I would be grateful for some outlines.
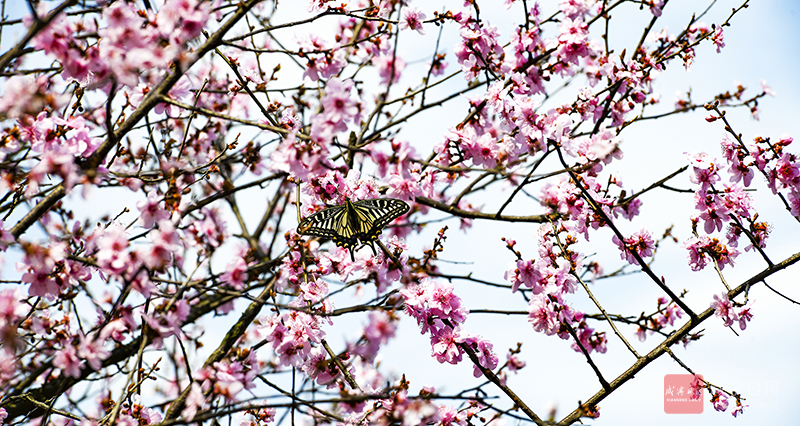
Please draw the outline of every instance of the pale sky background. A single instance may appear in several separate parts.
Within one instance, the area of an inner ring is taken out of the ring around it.
[[[665,374],[683,374],[683,370],[668,357],[662,357],[600,403],[601,418],[583,422],[596,425],[708,425],[765,425],[792,424],[796,416],[793,399],[800,394],[800,337],[792,320],[800,319],[800,310],[759,284],[750,292],[755,318],[738,337],[714,318],[703,323],[705,337],[687,348],[672,347],[678,357],[712,383],[742,394],[749,406],[738,420],[727,413],[716,413],[708,402],[702,415],[664,415],[661,388]],[[800,44],[796,25],[800,4],[790,0],[753,2],[733,19],[733,26],[725,29],[726,47],[717,55],[709,43],[703,44],[689,74],[677,60],[657,79],[655,90],[661,93],[662,105],[649,112],[670,110],[676,93],[691,89],[693,101],[709,101],[714,94],[735,89],[735,79],[747,87],[746,97],[760,92],[759,80],[765,79],[778,97],[760,99],[760,121],[752,120],[747,109],[729,110],[728,115],[736,131],[749,141],[756,135],[777,138],[784,133],[800,138],[800,122],[797,118],[800,88],[796,80]],[[508,385],[540,416],[546,416],[550,406],[558,407],[558,420],[601,388],[582,355],[570,349],[570,342],[534,332],[523,316],[507,317],[472,314],[463,330],[490,338],[502,363],[508,350],[521,341],[526,368],[509,377]],[[606,169],[616,171],[629,190],[639,190],[687,163],[682,153],[703,150],[719,156],[719,141],[724,134],[721,123],[706,123],[704,110],[634,126],[621,134],[625,158]],[[450,228],[441,259],[469,263],[465,265],[440,265],[446,271],[501,283],[511,257],[499,237],[515,238],[524,257],[535,255],[537,225],[501,224],[476,220],[466,233],[459,231],[457,221],[445,221]],[[428,337],[420,335],[414,321],[403,320],[396,339],[383,351],[383,370],[407,375],[413,393],[430,384],[446,395],[483,382],[473,378],[471,364],[441,365],[431,358]],[[663,243],[652,269],[676,290],[688,289],[687,303],[698,313],[706,308],[714,295],[724,291],[712,269],[693,274],[680,244]],[[643,197],[642,215],[633,222],[618,222],[624,232],[633,232],[645,227],[658,236],[670,225],[676,225],[673,234],[683,241],[688,237],[692,195],[654,191]],[[650,280],[639,274],[596,283],[591,289],[608,312],[630,315],[653,311],[660,292]],[[770,196],[760,177],[756,177],[756,207],[761,217],[774,225],[766,251],[776,263],[798,250],[798,223]],[[402,134],[425,157],[447,128],[461,120],[466,112],[462,102],[431,111],[405,127]],[[470,309],[524,310],[526,305],[518,295],[457,280],[455,287]],[[630,4],[613,12],[611,43],[617,54],[636,45],[646,13],[628,17],[635,7]],[[607,354],[592,357],[610,382],[635,360],[609,329]],[[677,33],[693,13],[701,13],[710,2],[672,0],[655,29],[666,27]],[[622,265],[617,249],[611,245],[609,231],[592,234],[592,243],[579,246],[610,271]],[[429,24],[427,37],[404,33],[399,47],[410,52],[405,59],[429,59],[438,27]],[[505,41],[519,13],[505,11],[500,0],[481,1],[482,18],[497,25]],[[766,266],[757,255],[748,252],[739,257],[736,268],[722,271],[732,287]],[[767,283],[788,296],[800,301],[796,266],[770,278]],[[326,330],[333,349],[341,348],[341,338],[351,338],[364,318],[337,319],[335,326]],[[239,202],[248,201],[248,223],[254,227],[272,190],[243,193]],[[442,225],[434,223],[420,237],[410,237],[411,255],[419,256]],[[739,2],[720,0],[703,22],[720,23]],[[543,212],[535,203],[520,196],[506,214],[534,214]],[[633,327],[619,327],[642,355],[662,341],[652,336],[642,344],[635,339]],[[456,32],[449,25],[439,49],[447,53],[451,71],[458,67],[451,50]],[[494,191],[473,196],[470,201],[493,212],[500,202]],[[431,18],[434,8],[460,9],[462,1],[437,3],[413,2]],[[581,290],[571,298],[573,305],[590,313],[597,312]],[[96,211],[97,198],[84,202],[74,193],[68,201]],[[128,193],[113,203],[136,211],[136,202]],[[431,100],[464,82],[458,75],[451,84],[428,96]],[[6,255],[3,277],[13,276],[14,255]],[[671,183],[679,188],[691,188],[686,173]],[[215,320],[208,337],[218,330],[221,339],[226,321]],[[297,2],[296,6],[305,18],[305,2]],[[411,84],[413,69],[399,87]],[[332,19],[313,28],[319,30],[336,21]],[[218,342],[208,339],[206,349],[214,348]],[[788,149],[800,152],[800,140]],[[606,330],[602,323],[590,322],[598,330]],[[555,2],[542,2],[549,11]],[[368,289],[364,299],[372,297],[374,290]],[[9,46],[5,30],[3,47]],[[343,299],[336,306],[347,306]]]

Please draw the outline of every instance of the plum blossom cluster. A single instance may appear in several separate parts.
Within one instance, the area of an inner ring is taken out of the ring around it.
[[[719,51],[724,45],[721,27],[717,26],[712,30],[705,22],[698,22],[693,24],[685,31],[677,35],[668,33],[667,28],[648,34],[647,41],[658,45],[653,56],[657,58],[670,57],[676,56],[681,59],[686,70],[690,69],[696,55],[694,48],[699,40],[710,38]],[[663,5],[663,0],[656,0],[652,3],[659,3],[657,15],[654,8],[654,16],[660,16],[660,10]]]
[[[443,173],[435,169],[422,170],[413,160],[420,157],[417,151],[407,140],[391,140],[391,151],[387,153],[378,149],[373,149],[370,155],[377,168],[376,176],[388,181],[389,189],[386,194],[394,198],[412,200],[420,196],[436,199],[440,198],[434,188]]]
[[[18,335],[17,327],[26,314],[31,310],[24,302],[23,304],[21,291],[17,290],[5,289],[0,292],[0,347],[0,381],[7,383],[16,383],[20,372],[18,358],[16,353],[23,345],[23,343]],[[0,421],[5,418],[0,411]]]
[[[466,14],[460,14],[456,17],[461,25],[460,35],[462,41],[454,48],[454,53],[463,72],[465,79],[472,80],[485,70],[489,72],[499,72],[503,64],[505,53],[499,41],[500,34],[497,28],[490,24],[479,24],[475,18]]]
[[[655,313],[647,316],[646,318],[640,319],[640,324],[635,334],[640,341],[645,341],[648,334],[653,334],[660,331],[669,326],[673,326],[676,320],[682,318],[683,312],[679,306],[674,302],[670,302],[666,297],[659,297],[657,301],[657,309]],[[684,343],[688,343],[688,340]]]
[[[157,289],[148,272],[155,273],[180,261],[181,238],[170,221],[162,221],[157,229],[151,230],[148,237],[150,243],[131,250],[127,233],[123,227],[115,223],[96,228],[92,234],[84,235],[78,223],[72,230],[74,240],[69,242],[57,242],[44,246],[26,242],[25,258],[17,266],[22,273],[21,281],[28,284],[28,294],[51,301],[75,291],[91,280],[95,271],[101,279],[109,282],[116,281],[125,283],[128,289],[144,297],[150,297]],[[40,351],[44,354],[54,354],[53,365],[66,376],[80,377],[86,364],[97,372],[102,368],[102,363],[110,354],[106,346],[115,342],[124,342],[127,336],[141,326],[134,319],[134,310],[128,305],[121,305],[113,317],[99,317],[97,324],[104,325],[95,333],[80,335],[73,339],[64,339],[68,334],[56,332],[59,327],[69,332],[73,323],[70,316],[64,316],[60,323],[38,315],[46,315],[49,311],[36,311],[32,321],[21,326],[47,339],[53,350]],[[137,307],[135,316],[142,318],[155,334],[154,342],[172,336],[183,336],[182,328],[190,308],[186,300],[180,299],[173,303],[153,304],[147,313]],[[80,247],[81,256],[89,256],[94,266],[88,266],[84,261],[74,258],[68,258],[76,247]],[[9,308],[19,306],[12,304]]]
[[[269,170],[286,173],[298,181],[303,181],[317,177],[326,173],[333,167],[329,159],[327,144],[318,142],[311,139],[298,136],[300,128],[300,121],[292,108],[287,108],[282,112],[280,124],[289,131],[281,140],[279,148],[270,155]]]
[[[498,359],[492,349],[493,345],[487,340],[479,336],[470,335],[463,332],[460,326],[467,319],[468,311],[463,305],[461,298],[454,293],[454,288],[452,284],[424,278],[419,284],[415,284],[401,290],[400,293],[403,297],[406,314],[415,319],[421,328],[421,334],[429,334],[434,358],[441,363],[457,364],[461,361],[464,353],[464,346],[468,347],[474,352],[478,359],[481,367],[491,370],[497,367]],[[480,377],[482,372],[478,365],[474,365],[474,377]]]
[[[436,389],[429,386],[423,386],[419,396],[412,396],[408,394],[408,382],[401,381],[394,386],[397,390],[393,392],[389,398],[380,400],[377,409],[373,409],[371,404],[362,404],[347,417],[347,424],[357,424],[365,422],[372,425],[387,426],[395,424],[407,425],[436,424],[458,426],[466,426],[473,424],[475,417],[486,408],[476,401],[470,401],[470,406],[459,410],[446,405],[436,405],[430,398],[436,396]]]
[[[64,14],[59,15],[45,30],[33,39],[34,47],[58,58],[64,68],[63,78],[103,85],[108,83],[107,77],[112,74],[116,81],[133,88],[140,82],[141,74],[153,69],[165,71],[169,64],[185,53],[185,44],[199,34],[209,17],[211,6],[208,2],[187,1],[166,1],[157,13],[144,16],[125,2],[114,3],[102,11],[106,26],[98,28],[94,20],[81,20],[73,21]],[[40,3],[39,15],[43,14],[46,3]],[[99,36],[99,43],[89,43],[90,38]],[[30,24],[34,21],[29,15],[26,22]]]
[[[731,413],[733,417],[738,417],[747,406],[742,403],[740,395],[734,392],[730,393],[720,388],[716,390],[712,390],[712,387],[718,387],[709,383],[703,379],[702,375],[695,374],[693,379],[689,387],[692,399],[700,399],[702,396],[702,389],[706,388],[711,395],[710,400],[715,410],[721,412],[727,411],[729,404],[729,395],[734,397],[736,400],[736,406]]]
[[[322,329],[322,321],[316,316],[295,310],[277,314],[260,316],[258,331],[272,346],[278,357],[277,362],[281,365],[302,368],[308,373],[318,371],[314,367],[316,360],[311,356],[313,347],[319,345],[326,334]],[[317,379],[316,375],[310,377]]]
[[[700,213],[692,219],[694,225],[701,223],[706,234],[722,231],[725,224],[729,224],[724,244],[720,238],[698,235],[683,243],[689,253],[690,264],[693,270],[702,270],[708,263],[709,259],[715,261],[720,268],[732,263],[741,252],[737,249],[740,238],[744,235],[749,244],[745,247],[745,251],[765,248],[770,229],[768,223],[756,221],[758,216],[752,205],[752,198],[744,189],[752,184],[755,169],[766,175],[768,187],[776,194],[783,189],[788,189],[787,203],[792,214],[800,218],[800,169],[800,164],[793,153],[786,152],[785,147],[792,143],[793,139],[784,135],[776,144],[757,136],[753,144],[745,145],[732,141],[727,136],[721,141],[722,151],[727,167],[727,183],[720,174],[724,165],[704,152],[688,155],[692,168],[691,181],[699,186],[695,193],[695,207]]]
[[[729,327],[735,323],[738,323],[740,330],[744,331],[748,322],[752,319],[753,315],[751,309],[752,302],[748,302],[743,305],[730,300],[727,293],[722,293],[719,295],[713,295],[714,301],[711,302],[710,307],[714,309],[715,315],[723,320],[725,327]]]
[[[299,43],[299,50],[307,60],[306,66],[303,76],[308,78],[312,81],[317,81],[321,78],[328,79],[338,74],[347,64],[345,50],[340,48],[338,45],[329,43],[327,40],[315,34],[311,34],[308,39],[304,40]]]
[[[631,265],[636,265],[639,263],[634,253],[642,259],[652,257],[655,243],[650,232],[644,229],[634,233],[631,237],[624,238],[624,240],[620,240],[615,234],[612,238],[612,241],[616,244],[620,251],[620,255],[622,259],[628,261]]]
[[[30,168],[25,195],[30,198],[39,193],[41,184],[49,181],[49,176],[58,176],[68,192],[82,179],[80,166],[73,160],[77,156],[85,158],[92,154],[100,141],[97,137],[89,136],[92,130],[83,117],[72,117],[65,119],[55,114],[41,112],[36,117],[26,116],[20,120],[16,134],[17,140],[10,140],[6,143],[5,150],[15,151],[22,146],[29,146],[32,152],[39,154],[39,162]]]
[[[311,135],[314,140],[320,142],[330,142],[334,136],[347,130],[347,122],[358,122],[360,118],[361,105],[356,101],[351,98],[351,91],[354,84],[352,80],[341,80],[338,78],[331,78],[327,82],[324,96],[320,100],[324,112],[314,115],[311,121]]]
[[[394,337],[399,317],[390,313],[383,311],[371,311],[368,317],[368,323],[365,325],[362,333],[358,340],[349,344],[350,352],[358,355],[368,361],[373,361],[379,353],[380,349],[390,341]]]
[[[510,265],[505,274],[505,279],[512,283],[512,292],[516,292],[522,285],[532,293],[528,306],[528,320],[535,331],[549,335],[557,335],[564,340],[572,338],[571,331],[575,333],[580,344],[573,342],[573,350],[580,351],[581,346],[589,352],[595,350],[601,353],[606,353],[606,339],[604,333],[596,331],[585,322],[584,313],[571,307],[566,299],[577,290],[577,280],[572,271],[582,268],[580,255],[567,248],[563,253],[560,245],[555,242],[556,238],[564,238],[568,241],[576,241],[562,228],[563,235],[557,236],[551,224],[539,226],[538,236],[539,248],[538,259],[525,260],[515,248],[516,240],[505,239],[508,248],[517,255],[518,260]]]
[[[196,416],[197,412],[208,407],[208,401],[217,396],[222,397],[228,402],[233,402],[238,394],[243,391],[255,387],[254,380],[259,371],[259,364],[256,359],[254,351],[246,351],[235,359],[218,361],[200,370],[195,373],[190,388],[185,407],[182,411],[182,416],[190,421]]]

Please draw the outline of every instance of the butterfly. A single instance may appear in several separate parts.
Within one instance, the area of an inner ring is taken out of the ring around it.
[[[311,215],[302,220],[298,226],[298,234],[317,236],[333,240],[336,245],[348,249],[351,255],[351,260],[354,261],[354,249],[359,243],[371,246],[373,253],[377,254],[372,243],[376,241],[386,225],[409,211],[409,205],[400,200],[385,198],[370,199],[353,202],[347,199],[343,205],[329,207]]]

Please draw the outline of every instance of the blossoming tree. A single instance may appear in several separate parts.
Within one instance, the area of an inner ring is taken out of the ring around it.
[[[686,26],[670,32],[660,24],[667,1],[587,0],[485,2],[470,0],[435,11],[423,3],[388,0],[311,1],[299,8],[289,2],[169,0],[66,2],[20,5],[0,23],[3,32],[0,167],[0,249],[4,253],[0,315],[0,419],[9,424],[221,424],[234,420],[243,424],[480,424],[500,421],[570,424],[602,414],[598,406],[658,358],[669,358],[694,377],[693,392],[737,416],[747,407],[743,395],[725,385],[726,377],[700,377],[701,368],[682,361],[678,349],[702,338],[703,329],[730,326],[743,331],[754,316],[749,293],[772,275],[800,260],[800,255],[771,259],[767,244],[775,215],[800,219],[800,170],[789,136],[747,137],[725,113],[745,108],[755,115],[768,87],[664,105],[653,85],[667,66],[690,68],[701,45],[724,48],[723,31],[748,11],[744,0],[713,25],[686,15]],[[566,412],[542,413],[514,376],[530,369],[537,352],[528,345],[501,347],[472,329],[474,315],[492,316],[498,325],[575,352],[594,391],[560,402]],[[686,154],[684,162],[657,180],[622,183],[626,134],[673,114],[694,112],[725,136]],[[383,226],[371,226],[380,250],[360,250],[371,218],[343,209],[320,222],[335,239],[356,231],[356,246],[341,247],[298,230],[299,221],[326,208],[379,197],[405,201],[411,210]],[[701,303],[690,303],[685,288],[653,263],[663,245],[683,245],[682,265],[694,271],[716,269],[719,278],[700,284],[717,294]],[[686,234],[647,228],[646,197],[663,192],[693,198],[694,210],[674,213]],[[630,274],[652,303],[611,312],[596,289]],[[462,264],[447,237],[470,234],[478,222],[507,225],[492,241],[468,239],[482,262]],[[467,365],[474,375],[448,383],[418,383],[408,378],[427,359],[450,369]],[[415,326],[419,333],[391,371],[382,363],[400,325]],[[627,24],[612,15],[625,11],[645,20],[615,46],[608,29]],[[465,284],[500,296],[498,307],[470,306]],[[735,263],[762,263],[760,271],[737,283],[724,279]],[[765,191],[785,208],[760,211],[751,194]],[[601,366],[602,357],[625,358],[628,367],[618,371]],[[599,251],[613,252],[616,262],[593,256]],[[689,177],[690,190],[671,183]],[[489,259],[503,259],[499,274]]]

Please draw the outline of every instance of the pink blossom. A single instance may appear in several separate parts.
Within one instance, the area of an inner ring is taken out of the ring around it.
[[[727,410],[728,406],[728,400],[727,396],[723,393],[718,390],[711,396],[711,401],[716,411],[723,412]]]
[[[588,353],[595,351],[599,353],[606,353],[607,349],[607,340],[604,332],[597,333],[593,328],[589,327],[583,322],[576,328],[576,333],[581,344]],[[577,352],[582,352],[580,347],[578,346],[577,342],[573,341],[571,347]]]
[[[154,309],[149,312],[143,314],[142,316],[150,328],[157,332],[161,339],[174,335],[179,337],[183,335],[182,327],[184,321],[188,316],[190,312],[190,307],[186,299],[180,299],[169,306],[169,311],[163,312],[164,306]]]
[[[183,102],[191,99],[193,86],[188,77],[184,74],[175,84],[170,90],[167,96],[171,99]],[[153,110],[156,114],[166,113],[167,117],[178,117],[181,110],[171,103],[158,103]],[[173,4],[185,2],[189,0],[184,0],[182,1],[175,1],[169,2],[166,4]]]
[[[500,160],[499,155],[500,151],[500,147],[492,134],[486,133],[477,138],[472,140],[473,143],[464,145],[466,157],[471,159],[476,166],[482,166],[489,169],[495,168]]]
[[[79,378],[81,375],[81,369],[82,361],[77,354],[76,348],[70,344],[68,344],[62,349],[57,351],[53,359],[53,365],[62,370],[65,375],[75,378]]]
[[[430,314],[427,305],[428,294],[426,286],[422,284],[415,285],[409,286],[400,290],[400,293],[404,300],[404,310],[406,314],[416,319],[419,325],[427,324],[427,319]]]
[[[578,65],[578,59],[589,55],[590,51],[589,47],[588,26],[583,21],[582,17],[575,17],[574,19],[570,18],[563,19],[559,27],[560,34],[557,39],[558,43],[556,50],[556,55],[561,62],[561,67],[560,71],[565,72],[567,66],[570,64]]]
[[[571,272],[571,265],[567,262],[562,262],[556,267],[552,265],[546,264],[541,267],[542,274],[549,287],[547,290],[557,295],[565,293],[575,293],[577,282],[574,276]]]
[[[570,180],[564,179],[555,184],[549,183],[544,185],[540,197],[540,201],[542,205],[550,208],[562,214],[567,214],[573,217],[578,217],[586,207],[580,193],[580,191]]]
[[[594,0],[561,0],[559,3],[559,9],[563,12],[565,16],[572,19],[576,17],[584,18],[593,11],[595,4]]]
[[[719,169],[716,159],[709,157],[707,153],[703,152],[700,152],[692,154],[684,153],[692,166],[692,173],[690,176],[690,182],[701,185],[699,190],[704,192],[709,190],[711,185],[719,181],[720,177],[717,173]]]
[[[149,268],[155,270],[164,268],[180,261],[180,255],[178,251],[181,247],[181,239],[172,223],[168,220],[162,220],[158,225],[158,229],[154,229],[148,234],[152,243],[140,252],[144,264]]]
[[[657,18],[661,16],[663,12],[662,11],[662,10],[664,6],[664,0],[646,0],[646,4],[650,4],[650,10],[653,16]]]
[[[763,93],[764,93],[770,96],[775,97],[776,93],[769,87],[766,81],[762,79],[760,82],[760,84],[762,88]]]
[[[644,342],[646,339],[647,333],[647,329],[640,325],[635,333],[639,341]]]
[[[341,374],[335,364],[327,360],[328,353],[320,346],[312,348],[308,358],[302,367],[305,374],[316,381],[320,385],[326,386],[330,389],[336,386],[336,378]]]
[[[458,340],[460,336],[460,329],[453,330],[449,327],[445,327],[438,333],[432,334],[430,339],[432,348],[432,354],[438,362],[443,363],[458,364],[462,359],[463,351],[458,345]]]
[[[391,53],[379,55],[372,59],[372,62],[378,71],[382,84],[392,84],[398,81],[406,65],[405,61],[402,58],[395,56]]]
[[[159,195],[155,190],[148,192],[146,200],[142,200],[137,203],[137,209],[141,212],[140,219],[142,220],[144,228],[152,228],[157,223],[163,220],[169,219],[170,214],[164,207],[162,203],[165,197]]]
[[[403,19],[400,20],[399,25],[401,30],[411,29],[412,30],[416,30],[419,34],[423,35],[425,34],[425,30],[423,26],[423,22],[427,16],[417,8],[413,7],[406,7],[403,11]]]
[[[519,357],[515,354],[507,353],[507,363],[509,370],[515,373],[526,366],[526,362]]]
[[[431,76],[438,77],[444,75],[445,72],[449,65],[449,63],[444,60],[445,56],[444,53],[436,56],[434,60],[425,64],[430,68]]]
[[[2,350],[0,353],[0,379],[5,383],[11,382],[15,377],[19,377],[18,363],[16,355],[12,351]],[[3,417],[0,417],[0,421],[2,421]]]
[[[413,201],[416,196],[422,196],[420,185],[418,184],[419,176],[415,174],[410,178],[406,179],[397,174],[392,174],[389,180],[389,190],[387,193],[390,197]]]
[[[708,262],[707,256],[716,261],[721,270],[727,264],[733,264],[734,259],[741,253],[733,247],[721,244],[718,239],[703,236],[701,237],[695,237],[691,238],[684,243],[684,248],[688,250],[689,263],[693,271],[698,271],[704,269]]]
[[[75,158],[62,147],[45,150],[42,154],[40,162],[30,170],[29,176],[28,187],[25,192],[26,197],[30,198],[37,194],[40,184],[45,182],[47,175],[53,174],[62,178],[62,183],[69,192],[78,181],[79,177],[78,173],[80,169],[75,162]]]
[[[66,256],[66,244],[59,242],[54,242],[45,247],[32,244],[27,244],[25,248],[25,256],[24,261],[17,264],[18,271],[27,271],[22,276],[20,281],[29,283],[28,293],[32,296],[40,296],[52,301],[70,284],[60,279],[56,280],[53,273],[57,263],[62,262]]]
[[[443,405],[440,405],[438,409],[438,416],[440,419],[440,426],[469,426],[469,422],[467,419],[467,413],[455,409],[455,408]]]
[[[97,336],[93,337],[89,337],[83,336],[77,350],[77,355],[88,363],[94,371],[100,371],[102,367],[102,362],[109,357],[110,353],[108,350],[103,347],[103,343],[100,337]]]
[[[790,213],[796,217],[800,217],[800,191],[792,190],[788,196],[788,200],[790,207]]]
[[[655,243],[650,232],[644,229],[643,229],[633,234],[632,236],[624,239],[624,244],[615,234],[612,238],[612,241],[617,245],[620,250],[620,256],[623,260],[627,260],[630,264],[635,265],[639,262],[633,254],[634,253],[638,254],[643,260],[652,256],[655,247]]]
[[[159,32],[168,36],[173,43],[180,44],[187,42],[199,35],[209,17],[212,5],[205,2],[193,0],[175,0],[164,3],[163,7],[159,8],[158,14],[156,18],[156,22]]]
[[[321,103],[324,108],[324,115],[330,120],[334,122],[343,122],[350,121],[359,113],[359,105],[349,97],[353,84],[353,80],[347,80],[343,81],[338,78],[331,78],[327,83],[325,87],[325,94],[321,99]]]
[[[44,75],[35,78],[29,75],[25,76],[14,75],[8,78],[4,83],[4,91],[3,96],[0,96],[0,112],[4,112],[8,118],[20,118],[24,116],[35,116],[42,113],[43,109],[48,108],[54,110],[59,110],[65,101],[63,96],[54,96],[52,91],[49,90],[50,80]]]
[[[552,303],[546,295],[540,294],[531,298],[528,309],[528,321],[532,324],[535,331],[539,332],[543,332],[547,335],[554,335],[558,330],[560,325],[558,321],[556,312],[553,308]]]
[[[27,304],[23,303],[24,298],[20,289],[5,289],[0,291],[0,342],[7,352],[13,352],[15,348],[21,348],[23,343],[17,335],[18,320],[19,322],[22,316],[28,313],[31,309]],[[0,381],[2,381],[2,374],[0,371]]]
[[[381,345],[386,343],[394,336],[397,327],[396,322],[389,314],[383,311],[371,311],[369,315],[369,323],[364,330],[364,337],[370,342],[379,342]]]
[[[733,186],[725,185],[723,198],[724,208],[722,211],[729,211],[743,218],[752,218],[752,197],[740,186]]]
[[[463,335],[458,338],[458,342],[470,346],[474,351],[479,361],[479,365],[489,370],[494,370],[498,364],[498,359],[493,350],[493,345],[490,341],[478,336],[465,336]],[[480,377],[483,373],[479,367],[476,364],[473,368],[473,373],[474,377]]]
[[[99,265],[111,273],[119,273],[125,270],[129,267],[130,255],[125,251],[129,244],[127,233],[122,225],[116,223],[112,223],[104,228],[99,227],[95,230],[90,238],[89,243],[95,246],[97,249],[95,256]]]
[[[749,302],[741,307],[739,307],[735,315],[738,319],[740,328],[743,332],[746,328],[747,323],[754,317],[751,311],[751,303],[753,302]]]
[[[516,292],[520,285],[524,284],[533,291],[533,294],[538,294],[542,292],[543,288],[539,282],[543,278],[541,274],[533,260],[518,260],[515,264],[511,264],[510,269],[506,271],[505,276],[506,280],[512,282],[512,293]]]
[[[721,49],[725,46],[723,32],[721,26],[715,26],[713,35],[711,39],[713,43],[716,48],[716,53],[721,53]]]
[[[454,51],[462,70],[465,74],[465,79],[469,81],[475,79],[478,74],[484,69],[488,69],[492,71],[499,71],[504,59],[504,52],[498,40],[500,34],[496,26],[490,24],[484,23],[480,26],[472,20],[468,20],[462,24],[460,32],[461,38],[461,42],[455,47]]]
[[[428,281],[428,289],[429,293],[428,304],[429,312],[442,318],[450,319],[457,324],[465,321],[469,311],[463,306],[461,298],[455,294],[453,284],[447,282],[433,281]]]
[[[307,60],[306,69],[303,74],[303,77],[308,77],[312,82],[316,82],[321,78],[328,79],[338,74],[347,64],[345,50],[340,48],[338,44],[330,44],[327,39],[315,34],[310,34],[308,38],[299,42],[300,51],[304,53]]]
[[[330,162],[327,147],[322,142],[332,136],[333,132],[321,128],[317,130],[324,136],[318,142],[298,139],[292,132],[281,141],[280,145],[270,156],[271,162],[269,168],[274,171],[286,172],[296,179],[304,181],[318,177],[327,173],[333,166]],[[317,126],[326,126],[330,123],[318,123]],[[313,133],[316,126],[312,126]]]
[[[196,381],[191,384],[189,393],[186,399],[185,408],[181,412],[181,416],[190,422],[194,418],[198,410],[203,408],[205,404],[205,397],[199,384]]]
[[[202,373],[201,372],[200,377],[206,376],[202,386],[211,388],[214,394],[222,396],[229,402],[234,401],[236,396],[242,391],[254,387],[255,385],[254,381],[257,371],[252,369],[255,353],[250,353],[251,358],[246,358],[242,361],[228,361],[226,360],[215,362]]]
[[[247,278],[247,272],[248,268],[247,264],[243,258],[238,257],[228,264],[225,272],[220,276],[220,280],[232,288],[239,291],[244,290],[244,283]]]
[[[662,323],[672,326],[675,320],[682,317],[683,313],[682,309],[675,303],[671,303],[665,307],[663,312],[659,318]]]
[[[24,298],[20,289],[4,289],[0,291],[0,328],[5,328],[11,326],[16,327],[16,323],[19,318],[29,312],[30,308],[26,303],[23,303]],[[5,336],[8,333],[2,332],[1,334]]]
[[[691,399],[697,400],[701,398],[702,394],[702,389],[707,386],[701,375],[695,374],[692,381],[689,386],[690,395]]]
[[[309,303],[314,304],[321,302],[328,295],[329,291],[327,283],[319,278],[314,280],[304,281],[300,283],[299,287],[301,299]]]
[[[281,365],[300,367],[306,362],[311,353],[312,343],[318,344],[325,334],[320,327],[320,323],[313,316],[297,311],[293,311],[281,315],[277,315],[260,319],[263,325],[258,331],[262,334],[266,334],[266,340],[270,341],[278,357]]]
[[[379,419],[390,418],[394,418],[401,419],[401,424],[405,425],[414,426],[424,424],[434,424],[438,422],[438,411],[435,405],[429,401],[424,399],[408,398],[406,389],[395,395],[392,402],[388,401],[384,403],[386,407],[390,407],[391,414],[381,414],[381,411],[377,411],[377,416],[368,423],[373,424],[381,423]]]
[[[740,400],[741,399],[737,399],[736,402],[736,407],[732,412],[733,417],[739,417],[737,416],[743,413],[743,408],[748,406],[747,405],[743,405]]]
[[[201,208],[202,220],[194,221],[189,224],[188,231],[194,238],[193,242],[199,246],[198,249],[204,253],[212,251],[224,243],[228,236],[226,230],[226,223],[217,208]]]
[[[640,209],[643,203],[640,198],[636,198],[627,202],[622,205],[618,205],[614,207],[613,212],[615,218],[619,215],[631,221],[632,219],[640,214]]]
[[[798,162],[794,154],[784,152],[779,158],[775,165],[775,167],[768,172],[768,179],[770,188],[776,193],[778,189],[787,188],[796,188],[800,186],[800,162]]]
[[[733,303],[729,299],[727,293],[721,293],[721,295],[713,295],[714,300],[709,306],[715,310],[715,316],[722,318],[724,322],[724,326],[728,327],[732,325],[734,321],[738,320],[738,316],[733,307]]]

